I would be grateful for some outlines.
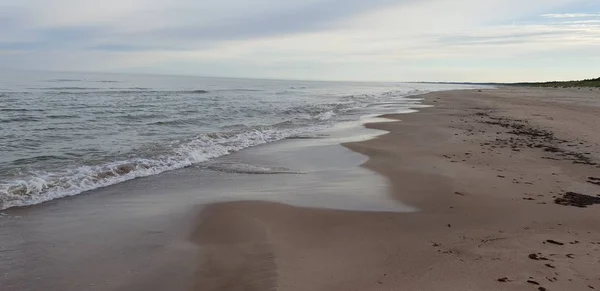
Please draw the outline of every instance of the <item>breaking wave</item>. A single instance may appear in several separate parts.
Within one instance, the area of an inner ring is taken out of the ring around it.
[[[229,132],[220,132],[200,135],[190,140],[174,144],[170,153],[154,157],[129,159],[100,165],[76,167],[59,171],[33,174],[29,177],[0,184],[0,210],[12,207],[32,205],[59,198],[76,195],[83,192],[115,184],[136,178],[154,175],[167,171],[183,168],[250,147],[280,140],[293,136],[322,129],[318,126],[290,129],[279,129],[267,127],[260,127],[249,130]],[[274,170],[256,168],[252,169],[240,167],[236,169],[230,167],[230,171],[265,173],[278,171]]]
[[[316,133],[339,121],[355,116],[355,110],[363,110],[372,104],[378,104],[379,108],[414,106],[421,100],[404,98],[408,95],[422,93],[422,91],[393,90],[385,93],[324,96],[317,95],[305,102],[297,101],[305,95],[261,98],[270,94],[275,96],[281,87],[263,94],[261,89],[245,88],[215,89],[213,93],[200,98],[198,94],[212,93],[206,90],[186,90],[195,88],[195,84],[179,90],[161,91],[140,87],[112,88],[54,87],[43,93],[44,99],[59,103],[71,100],[71,97],[84,96],[94,98],[74,98],[77,102],[67,103],[64,110],[51,110],[38,104],[37,95],[26,92],[13,92],[16,102],[23,100],[35,100],[25,105],[18,103],[0,109],[4,116],[0,120],[1,126],[30,127],[30,132],[41,135],[40,131],[53,131],[60,126],[83,126],[73,129],[73,133],[89,135],[88,128],[95,125],[101,137],[110,139],[109,134],[118,134],[111,125],[133,129],[143,128],[147,131],[135,131],[144,142],[132,145],[134,150],[128,147],[130,140],[124,137],[124,152],[116,152],[100,148],[93,152],[72,151],[51,153],[12,161],[8,168],[11,174],[0,179],[0,210],[14,207],[32,205],[135,179],[195,165],[217,171],[247,174],[299,174],[289,169],[263,167],[254,165],[214,163],[206,161],[251,147],[284,139],[316,139],[324,137]],[[130,96],[151,96],[146,103],[128,102]],[[43,164],[29,172],[21,173],[29,164]],[[85,102],[100,100],[103,94],[110,97],[107,105],[102,102]],[[189,98],[161,98],[170,94]],[[162,136],[146,143],[146,136]],[[292,90],[305,89],[305,87],[284,87]],[[217,131],[191,137],[198,132]],[[83,118],[91,118],[87,123],[77,122]],[[225,91],[247,93],[229,95]],[[219,102],[231,98],[231,103]],[[197,85],[201,88],[213,88]],[[261,126],[255,124],[271,124]]]
[[[104,89],[97,88],[71,87],[52,87],[50,88],[41,88],[41,89],[50,91],[54,94],[64,95],[73,94],[79,95],[92,94],[138,94],[142,93],[151,94],[203,94],[210,93],[210,91],[204,90],[151,90],[147,88],[140,87],[120,88],[109,88],[108,90]]]
[[[270,167],[240,163],[217,163],[206,165],[205,168],[215,171],[230,173],[245,174],[260,174],[264,175],[269,174],[303,174],[303,172],[295,171],[287,168],[279,167]]]

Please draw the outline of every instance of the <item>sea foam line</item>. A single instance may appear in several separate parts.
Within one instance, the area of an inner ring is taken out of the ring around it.
[[[280,129],[268,128],[257,128],[239,132],[203,134],[187,142],[177,145],[170,154],[146,159],[138,158],[114,162],[96,166],[81,166],[71,169],[61,171],[42,173],[36,173],[23,179],[4,182],[0,182],[0,210],[16,207],[33,205],[60,198],[77,195],[84,192],[108,186],[134,179],[159,174],[164,172],[183,168],[247,148],[284,139],[294,136],[322,130],[329,126],[322,124],[297,128]],[[353,108],[344,108],[348,105],[340,104],[343,108],[335,108],[335,110],[327,110],[309,117],[314,120],[325,121],[333,119],[337,114]],[[363,107],[373,100],[374,95],[365,94],[364,96],[353,96],[354,106]],[[401,98],[426,92],[416,90],[409,92],[388,92],[381,96]]]
[[[200,135],[192,140],[177,146],[170,155],[164,155],[149,159],[137,158],[95,166],[82,166],[72,169],[47,173],[38,173],[27,178],[0,184],[0,210],[15,207],[33,205],[60,198],[77,195],[87,191],[116,184],[137,178],[160,174],[164,172],[183,168],[247,148],[284,139],[296,135],[321,130],[325,126],[313,126],[309,127],[282,130],[270,129],[255,129],[239,133],[217,133]]]

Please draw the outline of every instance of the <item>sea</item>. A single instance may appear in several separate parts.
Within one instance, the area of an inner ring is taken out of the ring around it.
[[[222,171],[264,174],[285,172],[285,169],[247,165],[215,165],[214,159],[253,147],[283,140],[319,139],[330,128],[345,122],[355,121],[366,115],[413,111],[421,106],[421,99],[415,96],[432,91],[475,88],[473,85],[410,83],[338,82],[214,78],[179,76],[39,72],[0,72],[0,210],[37,204],[136,179],[188,167],[208,167]]]

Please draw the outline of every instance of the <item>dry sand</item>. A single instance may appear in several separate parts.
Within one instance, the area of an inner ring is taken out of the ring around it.
[[[364,166],[385,176],[391,181],[390,193],[398,200],[421,209],[412,213],[382,213],[341,211],[301,208],[267,202],[238,202],[211,205],[201,212],[197,228],[191,239],[203,248],[197,273],[196,290],[268,290],[302,291],[371,290],[585,290],[600,289],[600,205],[595,205],[600,188],[600,139],[600,90],[503,88],[496,90],[443,92],[424,95],[425,103],[436,106],[414,114],[386,116],[402,121],[367,125],[390,133],[369,141],[345,145],[371,158]],[[554,201],[568,192],[582,193],[590,196],[572,195],[563,200]]]

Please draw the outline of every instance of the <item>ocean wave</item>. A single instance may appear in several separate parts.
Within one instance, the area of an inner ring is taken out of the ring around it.
[[[294,135],[286,138],[286,139],[291,140],[311,140],[320,139],[324,139],[328,137],[327,135],[323,135],[305,134],[302,134],[298,135]]]
[[[333,119],[336,116],[358,107],[360,107],[360,103],[348,102],[346,103],[333,103],[314,105],[309,105],[299,106],[293,107],[283,111],[282,114],[299,117],[300,118],[316,120],[325,121]]]
[[[17,117],[0,119],[0,123],[4,123],[21,122],[37,122],[41,120],[41,119],[37,117],[27,116],[19,116]]]
[[[84,80],[76,79],[52,79],[50,80],[46,80],[46,82],[80,82]]]
[[[321,127],[316,126],[281,130],[267,127],[257,127],[249,130],[228,132],[218,132],[200,135],[190,140],[173,144],[173,147],[169,154],[148,158],[137,158],[107,163],[102,165],[82,166],[55,172],[33,173],[28,177],[0,183],[0,210],[15,207],[32,205],[64,197],[76,195],[84,192],[138,178],[159,174],[166,171],[179,169],[232,153],[250,147],[284,139],[288,137],[322,129]]]
[[[240,130],[248,128],[249,127],[245,124],[237,123],[239,124],[224,125],[219,128],[225,131],[234,130]]]
[[[150,88],[142,87],[129,87],[125,88],[121,87],[111,87],[107,89],[114,90],[151,90]]]
[[[25,108],[0,108],[0,112],[42,112],[45,110],[43,109]]]
[[[78,118],[82,117],[79,115],[61,114],[54,114],[52,115],[47,115],[46,118],[53,119],[68,119]]]
[[[126,121],[133,121],[150,119],[155,118],[165,118],[166,116],[165,114],[159,113],[153,113],[151,112],[147,113],[142,112],[138,113],[134,113],[136,114],[130,113],[122,115],[114,116],[115,119]]]
[[[123,88],[108,88],[103,90],[99,88],[71,87],[63,87],[59,88],[41,88],[47,90],[51,90],[51,94],[65,95],[74,94],[78,95],[95,94],[138,94],[142,93],[149,94],[205,94],[210,93],[210,91],[204,90],[153,90],[146,88],[139,87]],[[72,90],[70,91],[64,91],[66,90]]]
[[[24,165],[43,161],[58,160],[65,160],[68,158],[64,157],[57,156],[51,155],[41,155],[35,157],[29,158],[19,159],[12,161],[13,166],[14,165]]]
[[[330,110],[329,111],[323,112],[315,115],[314,118],[322,121],[329,120],[333,118],[336,114],[334,111]]]
[[[305,172],[294,171],[290,169],[281,167],[271,167],[231,162],[224,162],[220,163],[217,163],[206,165],[203,167],[211,170],[216,171],[228,173],[247,174],[258,174],[262,175],[269,174],[302,174]]]
[[[46,88],[39,88],[37,89],[48,90],[98,90],[102,88],[79,87],[48,87]]]
[[[392,91],[382,94],[360,94],[341,97],[335,96],[333,103],[304,104],[287,108],[280,106],[260,106],[256,108],[245,106],[228,106],[218,103],[220,96],[197,97],[190,95],[194,99],[202,99],[205,105],[215,110],[201,116],[213,125],[223,124],[221,132],[199,135],[189,139],[162,144],[141,145],[149,146],[149,150],[139,148],[134,152],[113,157],[113,161],[97,165],[75,165],[77,159],[73,159],[71,167],[21,174],[18,179],[14,176],[4,177],[0,184],[0,210],[12,207],[31,205],[63,197],[69,196],[134,179],[149,176],[204,163],[209,160],[250,147],[283,139],[320,138],[310,134],[325,128],[345,117],[350,110],[366,107],[370,104],[393,100],[407,95],[405,91]],[[166,125],[159,130],[181,124],[195,122],[183,116],[165,115],[144,112],[139,110],[129,111],[118,111],[118,116],[111,116],[119,123],[141,120],[140,124],[156,122],[152,125]],[[204,94],[210,92],[205,90],[159,91],[133,87],[125,90],[79,91],[58,91],[44,94],[122,94],[124,98],[146,94],[161,96],[165,94]],[[252,174],[288,173],[292,170],[248,165],[223,165],[217,166],[213,165],[213,170]],[[253,126],[240,123],[246,121],[251,122],[262,122],[267,119],[270,126]],[[155,103],[142,106],[162,106],[162,103]],[[95,105],[87,105],[81,108],[88,109]],[[78,113],[73,108],[70,113]]]
[[[170,126],[177,125],[187,125],[191,124],[196,125],[205,125],[206,123],[199,120],[195,118],[189,118],[187,119],[183,119],[167,120],[152,122],[147,125],[151,125]]]
[[[265,90],[259,89],[253,89],[239,88],[237,89],[222,89],[216,90],[214,91],[221,92],[260,92]]]

